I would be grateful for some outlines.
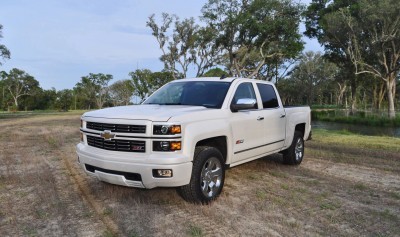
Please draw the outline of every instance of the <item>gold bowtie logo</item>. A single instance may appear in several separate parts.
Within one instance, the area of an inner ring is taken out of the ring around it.
[[[112,134],[111,131],[105,131],[99,135],[103,138],[105,139],[103,140],[110,140],[115,137],[115,134]]]

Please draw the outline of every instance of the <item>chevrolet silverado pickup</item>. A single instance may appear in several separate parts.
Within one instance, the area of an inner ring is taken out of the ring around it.
[[[284,164],[299,165],[302,161],[304,153],[304,140],[311,138],[310,111],[309,106],[297,107],[284,107],[274,84],[264,81],[241,78],[195,78],[176,80],[168,83],[155,92],[141,104],[109,108],[84,113],[81,118],[81,140],[77,147],[78,162],[86,173],[108,183],[138,188],[177,187],[178,191],[185,200],[196,203],[208,203],[218,197],[223,188],[226,169],[275,153],[282,153]]]

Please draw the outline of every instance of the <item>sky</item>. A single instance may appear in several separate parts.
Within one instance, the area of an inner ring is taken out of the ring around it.
[[[165,12],[178,15],[181,19],[191,17],[197,17],[201,15],[201,8],[208,0],[189,1],[185,0],[83,0],[64,0],[60,1],[48,0],[0,0],[0,22],[3,26],[3,37],[0,41],[11,51],[11,59],[1,62],[0,71],[8,71],[13,68],[21,69],[33,76],[38,80],[42,89],[72,89],[82,76],[86,76],[90,73],[98,73],[111,74],[114,78],[112,82],[129,78],[128,73],[137,69],[147,68],[153,71],[162,71],[163,65],[159,59],[161,53],[156,40],[151,34],[150,28],[146,27],[146,21],[151,14],[158,16]],[[306,43],[305,50],[322,50],[317,41],[303,38]],[[311,0],[302,0],[307,5]],[[303,25],[300,30],[304,31]]]

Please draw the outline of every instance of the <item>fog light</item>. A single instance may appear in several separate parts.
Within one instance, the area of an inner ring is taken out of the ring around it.
[[[168,151],[170,146],[170,143],[167,141],[162,141],[159,143],[160,145],[161,150],[166,151]]]
[[[181,150],[181,141],[153,141],[153,151],[176,151]]]
[[[153,170],[153,176],[156,177],[162,178],[164,177],[166,178],[171,177],[173,176],[172,171],[171,169],[156,169],[158,170]]]

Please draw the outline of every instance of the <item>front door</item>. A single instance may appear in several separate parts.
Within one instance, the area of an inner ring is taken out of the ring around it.
[[[231,121],[233,138],[232,140],[233,144],[232,145],[234,153],[232,163],[239,162],[265,153],[264,140],[265,142],[265,135],[264,111],[260,109],[257,103],[256,103],[253,109],[241,110],[232,114]],[[236,102],[240,99],[253,99],[257,100],[254,88],[252,82],[244,82],[239,84],[232,100],[232,104]]]

